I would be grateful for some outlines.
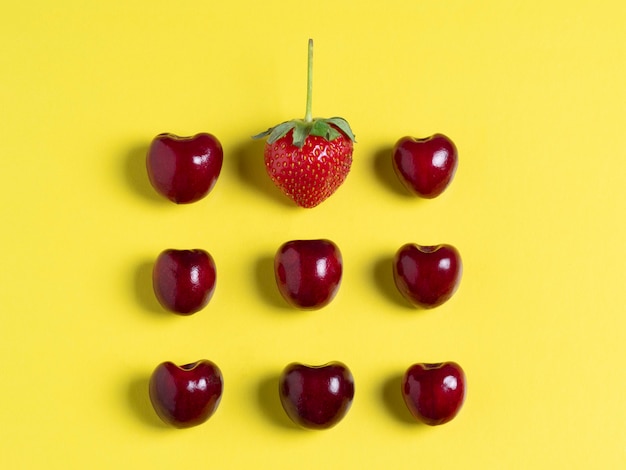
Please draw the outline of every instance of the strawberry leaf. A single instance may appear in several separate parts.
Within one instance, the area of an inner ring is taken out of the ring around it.
[[[295,124],[292,139],[292,144],[298,148],[302,148],[308,135],[310,135],[311,129],[311,124],[303,121],[299,121]]]
[[[273,130],[275,128],[270,128],[266,130],[251,137],[253,139],[259,139],[267,137]]]
[[[342,131],[355,143],[355,137],[352,131],[348,122],[344,118],[338,117],[333,117],[325,120],[325,121],[336,126]]]
[[[263,132],[252,137],[254,139],[259,139],[264,137],[269,136],[268,141],[271,144],[283,137],[292,129],[296,126],[295,121],[286,121]]]
[[[311,135],[322,137],[327,140],[331,141],[340,136],[340,133],[334,128],[324,119],[317,119],[313,121],[313,126],[310,132],[310,136]]]
[[[286,135],[290,130],[295,128],[296,125],[294,121],[289,121],[282,123],[275,127],[269,136],[268,141],[271,144],[275,142]]]

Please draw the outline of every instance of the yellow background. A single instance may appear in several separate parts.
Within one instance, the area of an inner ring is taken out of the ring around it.
[[[0,397],[0,467],[5,468],[256,468],[289,469],[352,468],[626,468],[626,247],[626,35],[626,5],[619,1],[486,1],[288,2],[284,1],[96,2],[11,2],[0,16],[0,192],[3,227],[0,236],[0,350],[2,354]],[[279,122],[305,114],[306,40],[315,39],[313,115],[346,117],[357,135],[352,172],[335,196],[311,211],[294,207],[270,184],[262,165],[262,144],[248,137]],[[196,204],[180,207],[158,197],[147,181],[143,157],[153,135],[166,131],[186,135],[206,130],[217,135],[226,150],[222,173],[211,195]],[[309,432],[293,428],[280,408],[275,389],[278,374],[289,361],[320,363],[338,359],[349,365],[356,379],[356,398],[346,418],[331,431]],[[147,399],[147,379],[159,361],[189,362],[208,357],[221,367],[226,381],[222,404],[208,423],[189,430],[173,430],[160,424]],[[314,313],[288,309],[276,291],[271,267],[274,250],[287,239],[329,237],[342,249],[345,266],[343,284],[333,304]],[[431,311],[413,311],[398,296],[390,276],[390,257],[404,242],[455,244],[466,266],[459,290],[447,304]],[[207,309],[187,319],[162,312],[151,293],[150,269],[159,251],[168,248],[206,248],[216,259],[219,283]],[[465,369],[469,387],[465,406],[454,422],[434,428],[409,422],[398,393],[399,376],[415,361],[457,360]],[[437,132],[448,134],[459,148],[460,162],[454,182],[441,197],[427,202],[406,195],[391,170],[389,149],[403,135],[425,136]]]

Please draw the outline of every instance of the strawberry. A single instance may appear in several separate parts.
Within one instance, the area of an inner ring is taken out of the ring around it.
[[[340,127],[327,124],[329,129],[328,134],[332,134],[334,138],[304,133],[304,140],[299,144],[296,139],[298,133],[303,133],[298,127],[289,129],[285,135],[268,139],[264,152],[266,169],[273,182],[290,198],[299,206],[307,208],[315,207],[334,193],[347,177],[352,162],[353,142],[347,133],[342,132]],[[322,122],[317,119],[316,123]]]
[[[315,207],[334,193],[347,177],[352,163],[353,142],[355,138],[347,121],[341,117],[323,118],[312,118],[311,109],[312,79],[312,54],[313,42],[309,39],[308,58],[308,79],[306,113],[304,119],[295,119],[281,123],[253,137],[258,138],[268,137],[264,152],[266,170],[274,183],[299,206],[307,208]]]

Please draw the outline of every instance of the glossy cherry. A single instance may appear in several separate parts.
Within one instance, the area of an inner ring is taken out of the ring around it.
[[[343,363],[335,361],[321,366],[313,366],[296,363],[289,364],[282,373],[279,382],[279,393],[282,405],[286,413],[296,424],[309,429],[327,429],[337,424],[346,414],[351,406],[355,390],[353,377],[349,369]]]
[[[325,306],[335,297],[341,282],[343,265],[341,253],[337,246],[329,240],[323,239],[313,240],[295,240],[287,242],[280,247],[276,253],[274,266],[275,276],[279,291],[288,303],[295,307],[303,309],[316,309]]]
[[[426,138],[418,139],[411,137],[404,137],[397,141],[393,150],[393,167],[400,180],[411,193],[426,198],[433,198],[441,194],[448,186],[454,177],[458,164],[458,153],[455,145],[449,138],[442,134],[436,134]]]
[[[212,297],[215,289],[216,281],[216,269],[214,261],[209,253],[201,249],[185,250],[167,249],[158,256],[153,269],[153,286],[156,297],[164,308],[172,312],[183,315],[190,315],[200,310],[206,306]]]
[[[223,379],[221,371],[213,362],[206,360],[200,360],[194,363],[178,366],[171,362],[164,362],[157,366],[150,378],[149,385],[149,396],[156,413],[166,423],[178,428],[185,428],[201,424],[211,417],[219,405],[223,389]]]
[[[431,426],[443,424],[453,419],[459,412],[464,402],[466,393],[466,378],[463,370],[456,362],[444,362],[439,364],[418,363],[411,366],[406,372],[402,381],[402,395],[409,410],[415,418]]]
[[[223,151],[220,141],[214,136],[207,133],[201,133],[188,137],[182,137],[169,133],[163,133],[154,138],[148,151],[146,165],[150,182],[159,193],[176,203],[181,204],[195,202],[205,197],[215,185],[221,170],[223,159]]]
[[[426,308],[435,308],[450,299],[457,289],[462,275],[462,261],[459,253],[453,246],[445,244],[433,246],[423,246],[415,244],[406,244],[399,249],[394,258],[393,267],[393,275],[397,288],[407,300],[415,306]]]

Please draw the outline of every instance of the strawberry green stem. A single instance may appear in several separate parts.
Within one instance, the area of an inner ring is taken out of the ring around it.
[[[326,141],[331,141],[339,137],[343,134],[353,142],[355,142],[355,137],[348,123],[345,119],[340,117],[322,118],[312,118],[312,89],[313,55],[313,40],[309,38],[308,42],[306,114],[304,119],[295,119],[283,122],[264,131],[252,137],[256,139],[268,137],[267,144],[271,145],[288,134],[289,132],[293,131],[291,142],[293,145],[301,149],[309,136],[314,136],[323,137]]]
[[[308,45],[307,72],[307,90],[306,105],[305,122],[309,123],[313,121],[312,114],[312,82],[313,60],[313,40],[309,38]]]

